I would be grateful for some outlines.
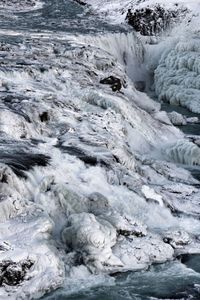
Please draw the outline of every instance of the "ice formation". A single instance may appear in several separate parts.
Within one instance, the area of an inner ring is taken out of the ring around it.
[[[193,178],[189,171],[175,164],[200,165],[200,151],[198,146],[184,136],[170,121],[181,117],[160,112],[160,105],[136,88],[138,82],[145,82],[147,68],[145,64],[146,46],[134,33],[110,33],[95,35],[52,33],[42,32],[17,33],[17,42],[12,42],[15,38],[11,32],[6,32],[8,39],[0,44],[0,58],[3,62],[0,72],[1,111],[0,118],[0,201],[0,299],[36,299],[59,287],[65,286],[86,287],[96,281],[114,283],[108,275],[116,272],[144,269],[155,263],[164,263],[182,253],[200,253],[199,232],[199,181]],[[189,85],[198,84],[196,76],[189,80],[177,75],[182,68],[190,68],[193,75],[198,73],[197,44],[193,43],[193,47],[178,43],[175,49],[164,55],[154,77],[157,94],[168,93],[168,84],[164,90],[163,75],[167,79],[171,71],[171,66],[175,68],[175,79],[189,91]],[[104,84],[109,78],[120,84],[120,88],[111,88],[110,84]],[[12,274],[14,280],[8,281],[8,272]],[[187,51],[190,58],[182,53]],[[107,1],[108,6],[113,1]]]
[[[192,39],[188,42],[183,41],[178,43],[175,48],[168,53],[163,56],[160,62],[158,67],[155,72],[155,82],[156,92],[160,100],[166,101],[172,104],[184,106],[193,112],[200,113],[200,78],[199,55],[199,41],[198,36],[194,39]]]

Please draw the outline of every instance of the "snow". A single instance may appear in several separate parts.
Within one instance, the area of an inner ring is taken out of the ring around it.
[[[172,123],[172,124],[177,125],[186,125],[187,123],[187,118],[183,116],[184,115],[178,113],[174,111],[170,113],[168,113],[169,118]]]
[[[2,96],[1,111],[1,151],[4,155],[0,170],[1,201],[0,206],[0,242],[3,246],[0,255],[1,260],[9,260],[19,263],[21,260],[31,258],[33,265],[27,273],[24,281],[18,286],[11,286],[8,291],[4,286],[0,287],[1,298],[20,299],[38,298],[54,289],[64,287],[71,292],[101,284],[114,284],[114,279],[107,275],[115,272],[145,269],[153,263],[162,263],[173,259],[177,254],[177,249],[185,253],[193,252],[200,253],[198,237],[200,227],[198,218],[192,218],[199,215],[199,189],[193,186],[200,183],[192,177],[190,172],[175,164],[200,165],[200,150],[198,146],[187,140],[181,132],[171,124],[185,118],[176,114],[168,115],[160,110],[160,105],[144,93],[137,90],[133,82],[148,80],[146,73],[157,64],[155,57],[150,56],[149,66],[146,62],[148,45],[134,33],[103,33],[98,36],[56,34],[45,32],[43,36],[39,33],[30,34],[31,39],[25,36],[23,42],[18,44],[7,41],[10,51],[3,44],[1,50],[5,68],[0,71],[0,91]],[[155,84],[158,95],[171,93],[170,78],[173,69],[181,93],[182,83],[189,92],[188,84],[199,88],[197,79],[198,67],[198,43],[177,43],[177,38],[170,37],[167,43],[152,45],[155,56],[168,46],[156,71]],[[113,10],[113,1],[107,1],[105,6],[101,5],[100,14],[105,9],[109,15],[110,10],[116,20],[124,6],[128,8],[130,1],[116,2]],[[114,92],[109,85],[101,85],[100,80],[112,75],[119,79],[122,84],[121,90]],[[49,155],[48,164],[41,166],[36,164],[33,168],[26,153],[34,155]],[[190,69],[193,76],[191,80],[183,76],[183,68]],[[96,12],[100,6],[100,1],[90,2]],[[23,60],[28,63],[18,68],[16,62]],[[146,1],[137,4],[141,7],[154,2]],[[194,8],[196,2],[181,2]],[[22,171],[21,178],[17,172],[19,167]],[[20,155],[20,166],[15,162]],[[13,32],[7,32],[7,36],[13,36]]]

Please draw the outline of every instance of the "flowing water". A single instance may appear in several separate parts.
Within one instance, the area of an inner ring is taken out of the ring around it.
[[[70,296],[66,296],[64,291],[59,293],[56,295],[52,295],[44,299],[54,300],[61,299],[61,300],[68,299],[72,300],[79,299],[83,300],[90,299],[100,300],[103,299],[109,300],[120,299],[132,300],[169,299],[199,299],[199,261],[199,257],[190,257],[186,263],[187,267],[178,262],[174,263],[168,263],[165,265],[151,267],[151,270],[147,271],[123,274],[118,275],[114,286],[106,287],[101,287]]]
[[[80,43],[87,43],[92,45],[98,46],[115,57],[122,64],[126,64],[126,71],[130,79],[134,81],[141,80],[145,77],[145,68],[143,64],[143,48],[137,40],[133,40],[133,34],[126,32],[125,26],[110,25],[102,20],[97,16],[91,14],[89,9],[82,6],[73,1],[67,0],[45,0],[43,7],[32,11],[14,13],[8,12],[6,15],[0,11],[0,42],[4,42],[8,43],[14,47],[20,44],[29,44],[39,50],[41,45],[47,49],[51,44],[55,44],[60,48],[65,47],[68,51],[73,50],[75,46],[68,41],[75,42],[77,38]],[[143,300],[158,299],[200,299],[200,259],[199,255],[189,255],[161,265],[154,265],[144,271],[138,272],[117,273],[112,275],[107,284],[97,283],[95,287],[83,288],[79,288],[78,294],[75,290],[69,294],[68,287],[59,289],[43,297],[43,299],[53,300],[70,300],[75,299],[90,300],[106,300],[139,299]],[[14,66],[17,71],[24,63],[28,66],[30,62],[13,57],[6,59],[7,71]],[[187,135],[199,135],[200,124],[194,124],[178,127]],[[168,112],[175,110],[189,117],[198,116],[197,114],[190,113],[185,109],[163,104],[162,109]],[[1,63],[0,70],[5,72],[5,57],[1,52],[0,59]],[[192,171],[196,178],[200,178],[200,173],[198,167],[191,168],[185,167]],[[40,63],[35,62],[34,66],[45,67],[44,62]],[[31,146],[40,142],[38,139],[31,141]],[[10,108],[8,99],[4,103],[9,110]],[[4,97],[6,93],[10,94],[6,91],[1,91],[1,96]],[[98,35],[103,33],[104,37],[98,38]],[[137,56],[137,63],[134,56]],[[20,84],[23,84],[23,77]],[[39,83],[37,82],[39,90],[40,88]]]

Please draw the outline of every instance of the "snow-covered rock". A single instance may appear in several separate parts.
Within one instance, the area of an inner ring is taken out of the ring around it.
[[[169,118],[172,123],[172,124],[177,125],[186,125],[187,123],[187,118],[182,115],[181,114],[174,111],[170,113],[168,113]]]
[[[15,0],[2,0],[0,4],[0,8],[3,9],[5,9],[9,11],[25,11],[34,10],[42,7],[42,1],[40,0],[20,0],[20,2],[19,2]]]
[[[174,23],[185,17],[189,11],[185,8],[177,8],[178,4],[174,6],[174,9],[165,8],[165,6],[162,6],[158,4],[155,5],[152,5],[138,9],[137,7],[133,10],[129,9],[126,18],[127,20],[129,25],[130,25],[138,32],[142,35],[147,36],[152,36],[157,35],[169,28]]]
[[[163,241],[153,237],[147,237],[143,238],[134,238],[129,240],[124,238],[114,247],[113,251],[120,259],[123,263],[125,268],[129,268],[135,270],[143,269],[147,267],[153,263],[162,263],[167,261],[173,259],[174,252],[171,246],[164,243]]]
[[[180,231],[177,231],[173,232],[169,232],[165,233],[163,240],[164,242],[169,244],[174,248],[182,248],[186,245],[188,245],[191,241],[189,236],[186,232]]]

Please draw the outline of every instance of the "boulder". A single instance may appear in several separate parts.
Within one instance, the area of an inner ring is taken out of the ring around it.
[[[185,8],[166,9],[165,7],[158,5],[152,7],[148,6],[140,9],[135,9],[133,12],[130,8],[127,13],[126,20],[127,20],[129,25],[130,25],[138,32],[145,36],[153,36],[158,34],[166,29],[173,23],[177,21],[181,17],[179,16],[184,16],[189,11]]]
[[[0,285],[6,284],[7,285],[14,286],[19,284],[23,281],[28,270],[33,266],[33,262],[32,261],[27,259],[27,260],[22,261],[18,262],[15,262],[8,260],[0,262]]]
[[[120,79],[116,77],[112,76],[110,76],[101,80],[100,81],[101,84],[105,84],[110,85],[113,91],[120,91],[122,87],[122,83]]]

